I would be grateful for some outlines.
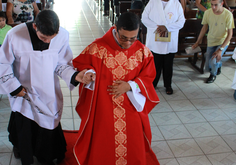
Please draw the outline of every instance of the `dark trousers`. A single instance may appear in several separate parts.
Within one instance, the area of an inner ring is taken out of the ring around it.
[[[22,165],[28,165],[33,164],[33,155],[37,158],[39,162],[45,163],[49,163],[56,159],[60,161],[64,159],[66,150],[66,143],[62,129],[60,123],[56,128],[52,130],[46,129],[41,127],[34,121],[27,118],[21,114],[17,112],[12,112],[10,118],[8,127],[9,135],[9,139],[13,146],[19,150],[21,159]]]
[[[162,70],[163,72],[164,87],[171,87],[173,71],[173,60],[175,55],[174,53],[164,54],[166,55],[157,54],[153,52],[152,53],[154,57],[154,59],[156,70],[156,76],[153,82],[154,87],[156,87],[159,81],[161,74]]]
[[[104,0],[104,11],[108,11],[109,9],[109,0]]]

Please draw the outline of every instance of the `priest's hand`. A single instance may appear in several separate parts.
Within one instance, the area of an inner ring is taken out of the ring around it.
[[[114,82],[113,85],[108,86],[107,92],[108,91],[110,91],[109,95],[110,94],[111,95],[115,95],[115,98],[117,98],[128,91],[132,89],[131,88],[128,82],[122,81],[123,80],[118,80]]]
[[[26,96],[25,95],[27,92],[27,90],[23,87],[21,91],[15,96],[20,97]]]

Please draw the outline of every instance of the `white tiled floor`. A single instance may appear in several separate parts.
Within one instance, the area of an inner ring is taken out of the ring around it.
[[[224,57],[223,60],[222,74],[218,76],[215,82],[211,84],[203,83],[209,74],[201,74],[197,71],[188,63],[187,59],[174,59],[174,70],[173,83],[174,95],[165,95],[165,89],[161,80],[159,83],[157,93],[161,101],[153,110],[149,116],[153,134],[152,145],[153,149],[157,156],[161,165],[236,165],[236,103],[233,98],[233,89],[230,88],[233,78],[235,70],[235,63],[229,58]],[[70,32],[70,44],[75,57],[89,44],[95,39],[102,36],[111,26],[107,17],[103,17],[101,11],[93,0],[70,0],[70,6],[66,7],[64,0],[55,0],[55,4],[52,8],[59,14],[61,25]],[[7,127],[11,109],[10,109],[7,97],[3,95],[3,99],[0,102],[0,165],[20,165],[20,161],[15,159],[12,153],[12,146],[8,140]],[[74,110],[78,97],[78,88],[70,92],[62,80],[61,85],[64,96],[64,112],[61,120],[63,129],[79,129],[80,119]]]

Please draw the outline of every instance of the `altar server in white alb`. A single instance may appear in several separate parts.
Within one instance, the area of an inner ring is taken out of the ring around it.
[[[63,79],[71,91],[82,80],[85,70],[78,72],[74,70],[71,61],[73,57],[72,52],[69,46],[69,34],[66,30],[59,26],[59,19],[55,12],[48,10],[44,10],[38,14],[34,23],[26,23],[18,25],[8,32],[0,50],[0,94],[9,94],[9,98],[12,111],[8,127],[9,135],[9,139],[13,145],[13,151],[16,158],[21,158],[22,165],[28,165],[33,164],[33,155],[37,158],[39,162],[45,165],[52,165],[55,158],[59,162],[64,158],[66,150],[66,144],[60,123],[63,107],[63,96],[60,88],[59,77]]]
[[[161,73],[163,70],[163,75],[164,85],[167,94],[172,94],[173,90],[171,85],[172,81],[173,67],[173,61],[175,54],[178,50],[178,37],[179,31],[184,25],[185,19],[182,6],[178,0],[150,0],[146,6],[142,14],[142,23],[147,27],[146,46],[153,52],[156,69],[156,77],[152,84],[156,87],[160,78]],[[164,40],[160,39],[155,40],[155,33],[159,33],[162,38],[165,34],[169,35]]]

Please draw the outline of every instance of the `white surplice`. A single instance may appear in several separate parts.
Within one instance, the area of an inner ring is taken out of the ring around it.
[[[149,49],[155,53],[160,54],[176,53],[178,50],[178,38],[179,30],[184,26],[185,20],[183,9],[181,5],[178,0],[169,0],[165,6],[164,8],[163,4],[161,0],[150,0],[146,6],[142,14],[142,22],[147,28],[146,45]],[[155,33],[154,33],[158,26],[159,25],[164,25],[171,34],[171,42],[167,42],[155,41]]]
[[[27,89],[27,93],[24,98],[22,97],[13,97],[9,94],[9,98],[12,111],[17,112],[34,121],[40,126],[47,129],[53,129],[58,126],[62,114],[63,104],[63,99],[58,76],[62,78],[71,90],[75,87],[70,82],[72,76],[75,72],[71,61],[73,57],[72,52],[69,46],[69,33],[64,29],[60,27],[58,34],[52,39],[49,45],[49,49],[41,51],[34,51],[26,24],[20,24],[9,31],[0,50],[0,94],[8,94],[18,89],[21,85]]]

